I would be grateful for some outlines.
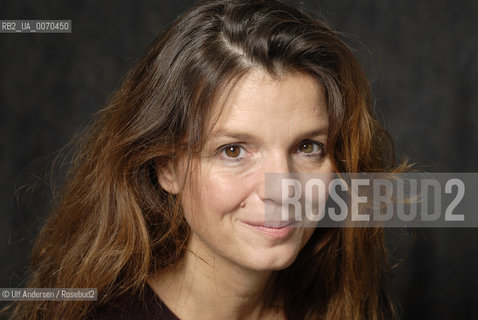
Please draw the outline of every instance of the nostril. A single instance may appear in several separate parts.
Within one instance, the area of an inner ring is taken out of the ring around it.
[[[289,173],[266,173],[265,175],[263,188],[263,199],[268,199],[280,204],[284,203],[284,199],[295,198],[301,195],[301,186],[295,176],[295,174]]]

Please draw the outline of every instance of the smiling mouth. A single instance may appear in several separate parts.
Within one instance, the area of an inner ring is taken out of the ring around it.
[[[244,223],[245,223],[252,226],[260,226],[270,228],[281,228],[285,227],[292,226],[296,225],[298,221],[294,220],[287,220],[285,221],[270,221],[258,222],[244,221]]]
[[[288,236],[292,231],[296,225],[298,221],[275,221],[277,222],[269,221],[264,222],[244,222],[245,225],[266,235],[273,238],[284,238]]]

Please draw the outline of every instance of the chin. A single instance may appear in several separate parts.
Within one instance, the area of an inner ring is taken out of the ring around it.
[[[286,252],[277,250],[278,252],[271,253],[267,254],[259,254],[251,258],[250,263],[250,268],[254,270],[261,271],[273,271],[282,270],[288,267],[293,264],[297,257],[299,253],[291,252]]]

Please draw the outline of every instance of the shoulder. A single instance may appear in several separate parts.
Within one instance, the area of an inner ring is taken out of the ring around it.
[[[124,297],[95,308],[92,311],[86,318],[88,320],[127,320],[146,320],[150,319],[171,320],[179,320],[179,318],[171,312],[168,308],[159,298],[147,284],[145,287],[143,294],[136,294],[132,296]]]

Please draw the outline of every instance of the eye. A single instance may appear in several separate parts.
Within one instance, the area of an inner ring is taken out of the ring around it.
[[[307,156],[320,156],[324,151],[324,145],[321,143],[316,142],[312,141],[303,141],[298,147],[296,152],[305,154]]]
[[[245,151],[243,147],[238,145],[227,145],[225,146],[224,146],[219,149],[220,153],[224,158],[233,160],[237,160],[242,158],[246,155],[244,155]]]

